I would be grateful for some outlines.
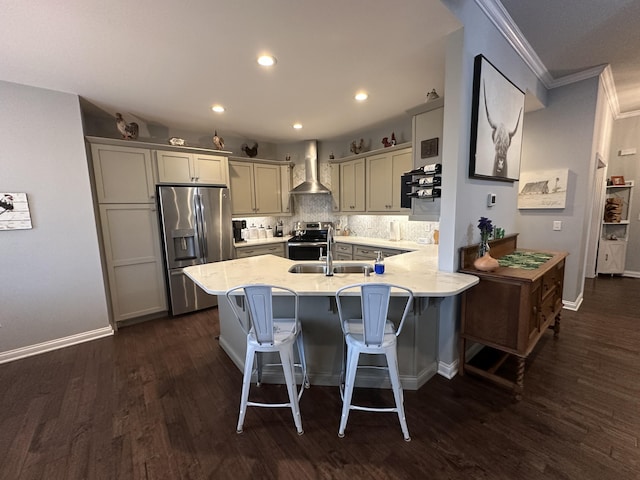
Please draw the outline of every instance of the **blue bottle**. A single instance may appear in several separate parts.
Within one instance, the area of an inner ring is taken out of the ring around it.
[[[374,264],[374,270],[376,274],[383,274],[385,270],[385,267],[384,262],[382,256],[382,252],[380,251],[376,251],[377,255],[377,257]]]

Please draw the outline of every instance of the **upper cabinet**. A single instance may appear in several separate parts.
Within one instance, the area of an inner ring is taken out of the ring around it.
[[[275,214],[290,213],[290,205],[288,195],[291,183],[291,173],[289,164],[282,166],[282,162],[238,159],[231,159],[229,163],[229,176],[233,215],[257,215],[261,216]]]
[[[153,171],[151,157],[151,151],[147,149],[97,144],[93,143],[90,148],[94,167],[96,192],[99,203],[155,203],[155,180],[153,176]]]
[[[190,153],[175,151],[166,151],[156,150],[154,153],[156,157],[158,172],[158,179],[160,183],[182,183],[216,185],[220,185],[227,186],[229,183],[228,170],[228,161],[226,157],[220,156],[195,153]]]
[[[336,212],[340,211],[340,164],[330,164],[331,182],[332,211]]]
[[[340,210],[343,212],[365,212],[365,158],[361,158],[340,163]]]
[[[402,190],[402,175],[413,168],[412,150],[408,143],[396,146],[365,153],[331,162],[331,175],[333,199],[332,210],[347,213],[360,213],[364,212],[397,214],[402,213],[409,213],[409,208],[401,208]]]
[[[366,196],[367,212],[373,212],[388,213],[392,212],[397,213],[401,212],[408,213],[410,209],[403,209],[400,204],[402,195],[401,188],[402,175],[413,168],[412,148],[407,148],[401,150],[386,152],[366,158],[366,175],[367,181]]]

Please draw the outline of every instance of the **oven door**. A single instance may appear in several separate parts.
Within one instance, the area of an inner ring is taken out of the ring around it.
[[[326,255],[326,250],[327,244],[324,242],[288,242],[288,258],[294,260],[319,260],[320,256]]]

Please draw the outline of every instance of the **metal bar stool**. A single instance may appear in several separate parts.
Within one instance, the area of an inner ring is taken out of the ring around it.
[[[379,412],[396,412],[398,416],[405,441],[410,441],[403,403],[403,392],[399,377],[397,357],[397,337],[400,333],[405,319],[413,301],[413,294],[411,290],[401,286],[383,283],[362,283],[343,287],[336,292],[336,302],[347,349],[346,370],[344,377],[344,386],[340,385],[343,404],[338,436],[343,438],[350,410],[357,410]],[[387,369],[395,400],[395,407],[370,407],[351,404],[357,370],[365,368]],[[388,318],[389,302],[392,289],[401,290],[401,294],[406,297],[406,303],[397,327]],[[344,318],[343,297],[349,295],[354,296],[359,288],[360,299],[361,318]],[[385,355],[388,367],[358,365],[360,353]]]
[[[299,402],[305,387],[310,388],[307,373],[303,339],[298,317],[299,298],[296,292],[285,287],[255,284],[239,286],[228,290],[225,294],[238,320],[247,334],[247,345],[239,416],[236,433],[242,433],[247,407],[251,406],[276,408],[290,406],[298,434],[303,434]],[[281,362],[273,365],[282,365],[289,399],[288,403],[271,403],[253,402],[248,400],[255,359],[257,374],[257,385],[260,385],[262,378],[262,361],[260,352],[278,352]],[[281,295],[291,295],[294,299],[294,318],[273,318],[273,293]],[[243,323],[240,308],[231,297],[238,294],[242,289],[249,314],[249,326]],[[295,366],[302,368],[302,385],[298,391],[295,376]],[[294,343],[297,347],[301,363],[295,364]]]

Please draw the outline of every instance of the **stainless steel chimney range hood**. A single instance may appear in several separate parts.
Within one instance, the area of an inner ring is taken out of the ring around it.
[[[319,168],[317,150],[317,140],[311,140],[306,142],[305,147],[305,181],[290,191],[289,193],[294,195],[303,194],[329,194],[332,192],[319,181]]]

